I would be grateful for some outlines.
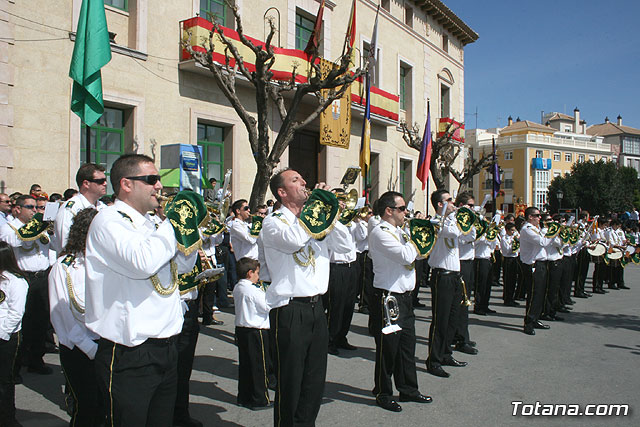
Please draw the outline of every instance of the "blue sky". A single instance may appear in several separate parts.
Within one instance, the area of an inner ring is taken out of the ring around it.
[[[465,47],[465,120],[467,129],[475,128],[477,107],[479,128],[506,126],[507,116],[540,122],[541,112],[557,111],[572,115],[576,106],[580,109],[581,117],[590,125],[603,122],[606,115],[613,122],[620,113],[624,124],[640,129],[640,0],[615,0],[607,2],[592,0],[560,0],[550,1],[444,0],[445,4],[479,34],[479,40]]]

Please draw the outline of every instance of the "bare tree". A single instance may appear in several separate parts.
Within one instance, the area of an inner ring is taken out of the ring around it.
[[[310,66],[305,83],[295,82],[298,71],[297,66],[293,66],[291,78],[287,81],[274,80],[271,69],[276,59],[272,44],[272,39],[278,30],[273,21],[269,20],[269,33],[263,43],[254,43],[246,37],[240,14],[234,0],[224,0],[233,15],[240,42],[255,54],[255,71],[249,71],[242,56],[234,42],[225,36],[219,24],[212,18],[213,29],[202,45],[207,52],[198,52],[191,47],[191,33],[181,44],[197,62],[211,71],[216,84],[228,100],[245,126],[257,169],[249,202],[252,210],[259,204],[263,203],[270,179],[284,151],[292,140],[295,133],[313,122],[335,100],[340,98],[350,87],[351,83],[365,73],[366,67],[349,72],[353,48],[346,48],[332,69],[323,70],[317,62],[318,54],[317,49],[312,52],[309,60]],[[236,90],[236,78],[239,74],[254,87],[256,113],[252,114],[242,102]],[[270,99],[275,105],[275,109],[281,120],[281,124],[274,142],[270,145],[269,130],[269,115]],[[213,61],[214,46],[214,37],[218,37],[224,47],[225,64]],[[300,118],[300,109],[303,99],[307,102],[315,102],[315,108],[308,114]]]
[[[443,135],[432,141],[432,150],[430,168],[430,174],[435,184],[437,189],[446,189],[446,178],[450,174],[455,178],[458,183],[458,190],[463,191],[469,188],[474,176],[478,174],[485,168],[494,163],[494,157],[492,153],[486,154],[483,152],[482,156],[477,160],[470,156],[465,159],[462,170],[456,170],[453,166],[455,161],[463,150],[463,144],[453,139],[454,133],[460,128],[460,124],[449,123]],[[420,127],[416,122],[410,130],[406,122],[401,122],[401,126],[403,133],[403,139],[408,146],[418,151],[421,151],[422,141],[420,134]]]

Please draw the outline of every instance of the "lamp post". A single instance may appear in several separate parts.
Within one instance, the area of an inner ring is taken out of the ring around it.
[[[560,213],[562,200],[564,195],[562,191],[563,190],[558,190],[556,194],[559,204],[559,208],[558,212]]]

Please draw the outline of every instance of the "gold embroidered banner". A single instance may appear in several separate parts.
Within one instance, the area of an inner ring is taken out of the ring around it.
[[[320,115],[320,143],[324,145],[338,147],[348,149],[350,140],[351,112],[351,89],[347,89],[342,97],[333,101]],[[324,75],[328,74],[330,70],[337,65],[325,59],[321,59],[320,66]],[[329,90],[322,90],[322,97],[328,96]]]

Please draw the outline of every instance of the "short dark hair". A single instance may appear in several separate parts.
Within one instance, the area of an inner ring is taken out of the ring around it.
[[[33,192],[36,187],[40,187],[38,188],[42,189],[41,185],[37,184],[32,184],[32,186],[30,188],[30,192]]]
[[[381,196],[377,201],[377,206],[380,216],[384,215],[386,208],[391,207],[395,207],[395,199],[398,197],[403,198],[403,195],[401,193],[393,191],[388,191]]]
[[[510,222],[505,224],[505,230],[509,230],[517,228],[516,227],[515,223],[512,223]]]
[[[274,205],[274,201],[272,199],[268,199],[266,205],[269,206],[267,207],[272,206]]]
[[[517,230],[521,230],[522,226],[524,225],[526,221],[524,217],[522,216],[518,216],[515,220],[515,225]]]
[[[267,205],[265,204],[261,204],[256,207],[256,211],[262,209],[267,209]]]
[[[63,196],[61,194],[57,193],[52,193],[49,197],[49,201],[51,202],[55,202],[63,199]]]
[[[270,190],[278,202],[282,202],[282,201],[278,193],[278,189],[284,187],[284,179],[281,175],[285,172],[293,169],[287,168],[283,168],[275,173],[271,178],[269,186],[270,186]]]
[[[610,225],[612,226],[617,225],[621,225],[621,221],[617,219],[613,219],[610,221]]]
[[[65,190],[63,194],[63,198],[65,201],[70,199],[75,196],[78,192],[78,190],[71,188],[69,188]]]
[[[96,209],[92,208],[85,208],[78,212],[73,219],[73,221],[69,231],[68,241],[65,247],[61,253],[61,255],[76,255],[84,253],[86,246],[86,239],[91,222],[98,213]]]
[[[462,206],[468,204],[469,200],[473,199],[475,200],[472,193],[470,192],[460,192],[456,198],[455,203],[456,206]]]
[[[29,194],[27,195],[21,195],[16,199],[14,204],[17,206],[24,206],[25,202],[25,201],[30,199],[35,201],[35,197]]]
[[[431,194],[430,198],[432,205],[436,211],[437,211],[438,207],[438,203],[440,203],[441,202],[443,197],[442,197],[444,193],[449,193],[448,190],[441,189],[435,191]],[[439,214],[439,212],[436,212],[436,214]]]
[[[96,171],[105,172],[105,168],[101,165],[92,163],[84,163],[78,170],[76,174],[76,183],[79,189],[85,180],[89,180],[93,179],[94,174]]]
[[[238,276],[238,278],[242,279],[246,279],[249,272],[257,270],[260,266],[259,261],[248,257],[244,257],[237,261],[236,265],[236,269]]]
[[[231,207],[231,212],[232,210],[233,214],[237,216],[237,211],[239,211],[244,203],[248,203],[246,199],[238,199],[233,203]]]
[[[515,220],[515,216],[511,213],[507,214],[504,218],[505,223],[507,221]]]
[[[112,166],[110,173],[110,180],[115,194],[118,195],[120,191],[120,180],[128,176],[133,176],[138,172],[140,163],[150,163],[154,164],[154,160],[148,156],[141,154],[126,154],[119,157]]]
[[[536,211],[540,212],[540,211],[537,207],[533,206],[531,206],[526,208],[524,213],[525,219],[529,220],[528,219],[530,215],[535,214]]]

